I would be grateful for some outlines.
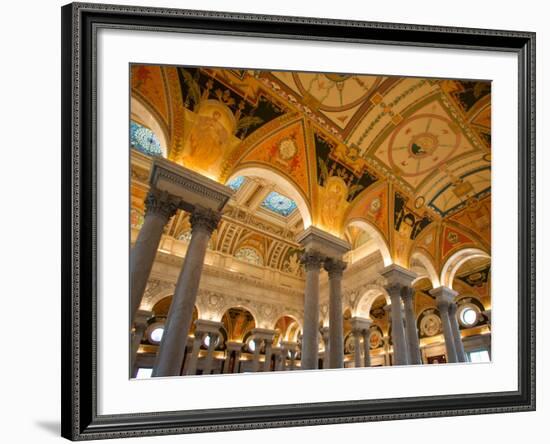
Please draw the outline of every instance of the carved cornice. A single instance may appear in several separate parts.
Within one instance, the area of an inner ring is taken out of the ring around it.
[[[204,202],[204,206],[207,206],[218,211],[222,210],[227,202],[234,193],[231,189],[215,181],[193,171],[165,159],[156,158],[153,162],[149,179],[150,185],[160,189],[169,189],[171,193],[180,196],[184,205],[183,209],[191,211],[198,201]]]
[[[236,282],[241,282],[252,286],[256,288],[262,288],[275,291],[280,293],[299,298],[300,301],[303,297],[303,289],[293,289],[287,286],[275,284],[271,281],[257,278],[212,266],[213,265],[205,265],[203,269],[203,275],[221,278]],[[157,255],[157,259],[162,263],[173,265],[177,267],[181,267],[183,263],[183,258],[172,254],[159,252]]]

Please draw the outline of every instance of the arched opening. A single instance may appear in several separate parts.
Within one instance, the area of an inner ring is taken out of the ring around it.
[[[353,248],[349,255],[352,261],[355,262],[378,251],[385,266],[391,265],[393,262],[388,245],[382,234],[370,223],[362,219],[353,219],[347,224],[345,232],[348,239]]]
[[[467,248],[458,251],[449,257],[442,269],[440,280],[442,286],[446,286],[452,289],[456,273],[468,262],[477,261],[472,263],[475,265],[479,260],[482,263],[490,263],[490,255],[481,249],[473,248]]]
[[[276,332],[274,342],[275,345],[281,345],[282,342],[298,342],[299,337],[301,333],[301,326],[297,319],[292,316],[288,315],[284,315],[279,318],[275,324],[274,329]]]
[[[411,256],[409,263],[409,269],[417,274],[417,280],[427,277],[431,282],[432,287],[436,288],[440,286],[440,280],[434,266],[429,258],[422,252],[416,251]],[[413,280],[413,285],[415,283]]]
[[[353,311],[353,316],[368,319],[372,319],[371,314],[375,309],[377,316],[381,316],[380,310],[386,305],[389,305],[391,302],[388,294],[383,287],[376,285],[370,285],[365,291],[356,301]]]
[[[161,155],[166,158],[168,155],[169,139],[168,134],[164,127],[149,109],[148,107],[135,97],[131,97],[131,121],[141,126],[150,130],[158,139]]]
[[[240,177],[250,178],[254,178],[257,186],[254,190],[250,190],[242,200],[246,199],[245,203],[257,208],[263,208],[281,217],[288,218],[293,222],[296,217],[292,218],[295,208],[298,213],[304,229],[310,226],[312,223],[311,211],[306,199],[295,185],[279,173],[267,168],[257,167],[246,167],[235,170],[226,183],[230,186],[236,186],[241,181]]]
[[[227,333],[228,341],[237,342],[242,342],[247,334],[256,327],[256,321],[252,313],[247,309],[240,307],[232,307],[227,309],[223,315],[221,321]]]
[[[158,300],[153,306],[151,310],[153,315],[150,321],[150,325],[147,332],[146,337],[151,344],[155,345],[159,344],[163,334],[164,326],[172,300],[173,296],[171,295]],[[191,325],[189,329],[188,335],[193,335],[195,330],[195,322],[199,317],[199,313],[198,308],[194,305]]]

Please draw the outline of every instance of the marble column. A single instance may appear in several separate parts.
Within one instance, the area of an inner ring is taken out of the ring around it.
[[[253,372],[258,372],[260,368],[260,360],[259,360],[263,339],[259,337],[255,337],[254,339],[253,337],[254,345],[255,345],[254,350],[252,363],[251,370]]]
[[[319,271],[314,271],[311,277],[311,287],[314,291],[308,292],[309,278],[306,274],[306,297],[304,301],[304,327],[302,343],[301,369],[318,368],[319,326]],[[350,245],[342,239],[316,227],[310,226],[297,236],[297,240],[305,249],[305,257],[312,255],[317,256],[314,261],[316,270],[321,259],[330,258],[335,262],[339,263],[344,253],[350,250]],[[341,303],[341,271],[336,270],[339,265],[335,265],[334,278],[330,282],[331,291],[334,295],[331,300],[333,315],[329,324],[331,339],[330,352],[335,358],[335,364],[340,368],[343,364],[343,332],[341,333],[342,339],[342,345],[332,343],[332,331],[336,332],[340,329],[337,325],[342,325],[343,321],[341,314],[342,310]],[[340,317],[335,320],[334,315],[339,311]],[[314,294],[317,298],[308,297]]]
[[[355,359],[355,367],[370,366],[370,346],[369,342],[370,338],[370,327],[372,324],[372,319],[359,317],[354,316],[351,320],[352,333],[354,337]],[[363,348],[363,358],[361,358],[361,351]],[[363,346],[361,346],[361,339],[363,339]]]
[[[295,370],[295,362],[298,350],[298,344],[294,342],[286,342],[285,341],[284,346],[287,351],[289,355],[289,362],[287,368],[289,370]]]
[[[211,374],[212,372],[213,354],[216,347],[217,342],[219,333],[209,332],[207,334],[209,339],[206,357],[204,363],[203,370],[203,374]]]
[[[301,364],[302,369],[316,369],[318,366],[318,339],[319,317],[319,279],[320,269],[323,259],[321,255],[316,251],[308,251],[302,256],[301,261],[304,265],[306,270],[306,278],[304,298],[304,315]]]
[[[227,341],[226,344],[226,356],[223,368],[223,373],[234,373],[238,366],[238,361],[243,344],[240,342]],[[230,367],[231,361],[231,357],[234,351],[235,357],[233,363],[233,368]]]
[[[456,292],[446,287],[439,287],[430,291],[430,294],[436,298],[436,302],[440,315],[447,354],[447,361],[450,363],[456,363],[458,361],[455,343],[450,317],[449,308],[453,301]]]
[[[360,340],[362,336],[363,330],[358,328],[353,328],[352,332],[354,339],[354,368],[358,368],[362,366],[361,351],[361,345]]]
[[[150,311],[138,310],[134,323],[134,327],[132,333],[131,341],[130,368],[130,377],[133,378],[134,377],[135,367],[136,360],[139,347],[142,340],[145,332],[148,326],[147,322],[149,318],[154,314]]]
[[[187,374],[187,370],[189,366],[189,363],[191,360],[192,353],[194,345],[194,337],[192,336],[188,336],[186,343],[185,352],[183,361],[183,365],[181,370],[181,374],[182,376]]]
[[[391,304],[388,308],[390,313],[392,333],[393,354],[392,365],[406,365],[409,363],[408,348],[404,326],[401,305],[400,293],[401,291],[401,286],[393,286],[386,288],[390,296]]]
[[[329,368],[343,368],[344,354],[343,321],[342,298],[341,290],[342,276],[347,264],[341,260],[329,258],[325,260],[324,266],[328,273],[329,277],[329,332],[330,340]]]
[[[221,213],[208,209],[196,207],[190,218],[192,233],[191,238],[182,268],[176,284],[175,293],[168,314],[165,328],[152,376],[172,376],[178,374],[182,359],[183,348],[192,320],[193,309],[196,301],[206,251],[211,234],[216,229],[221,217]]]
[[[370,367],[371,365],[370,352],[370,328],[366,328],[363,332],[363,336],[364,358],[364,367]]]
[[[282,371],[286,371],[287,369],[287,362],[289,351],[287,344],[286,346],[287,343],[283,341],[280,346],[281,352],[281,366],[280,370]]]
[[[265,339],[264,342],[264,348],[265,352],[264,355],[265,357],[263,369],[264,372],[269,372],[270,370],[271,365],[272,349],[272,340]]]
[[[404,323],[404,318],[401,300],[402,289],[409,286],[416,277],[416,274],[406,269],[395,264],[385,267],[380,274],[386,279],[386,289],[390,297],[391,304],[391,308],[390,312],[392,325],[393,361],[393,365],[406,365],[410,363],[408,346]]]
[[[137,312],[139,308],[151,271],[163,231],[165,226],[170,219],[176,212],[180,204],[180,199],[179,199],[165,191],[159,191],[155,189],[151,189],[146,198],[145,203],[146,210],[143,225],[140,230],[134,245],[131,250],[130,255],[130,287],[131,315],[132,324],[135,321]]]
[[[195,375],[197,370],[197,366],[200,350],[205,332],[195,331],[195,335],[193,341],[193,347],[189,361],[186,371],[186,375]]]
[[[457,306],[456,302],[452,302],[449,306],[449,315],[451,324],[457,357],[457,362],[465,362],[467,361],[463,343],[462,340],[459,326],[457,316]]]
[[[329,364],[330,344],[329,327],[322,327],[320,331],[324,344],[323,363],[323,369],[329,368]]]
[[[414,289],[410,287],[403,287],[401,295],[404,306],[407,341],[409,357],[409,364],[417,365],[422,364],[416,319],[413,301],[414,293]]]

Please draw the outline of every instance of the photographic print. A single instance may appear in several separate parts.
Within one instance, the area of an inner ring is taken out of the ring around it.
[[[73,3],[62,7],[62,435],[73,440],[96,439],[530,411],[535,409],[535,34],[530,32],[171,9]]]
[[[466,365],[491,362],[491,80],[432,78],[367,74],[286,71],[143,64],[130,64],[129,156],[130,318],[129,332],[130,378],[140,378],[417,365]]]

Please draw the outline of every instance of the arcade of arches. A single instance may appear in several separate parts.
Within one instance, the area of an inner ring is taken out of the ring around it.
[[[491,353],[491,210],[490,83],[479,81],[141,65],[131,66],[130,168],[131,228],[130,278],[131,332],[131,377],[162,376],[488,361]]]

